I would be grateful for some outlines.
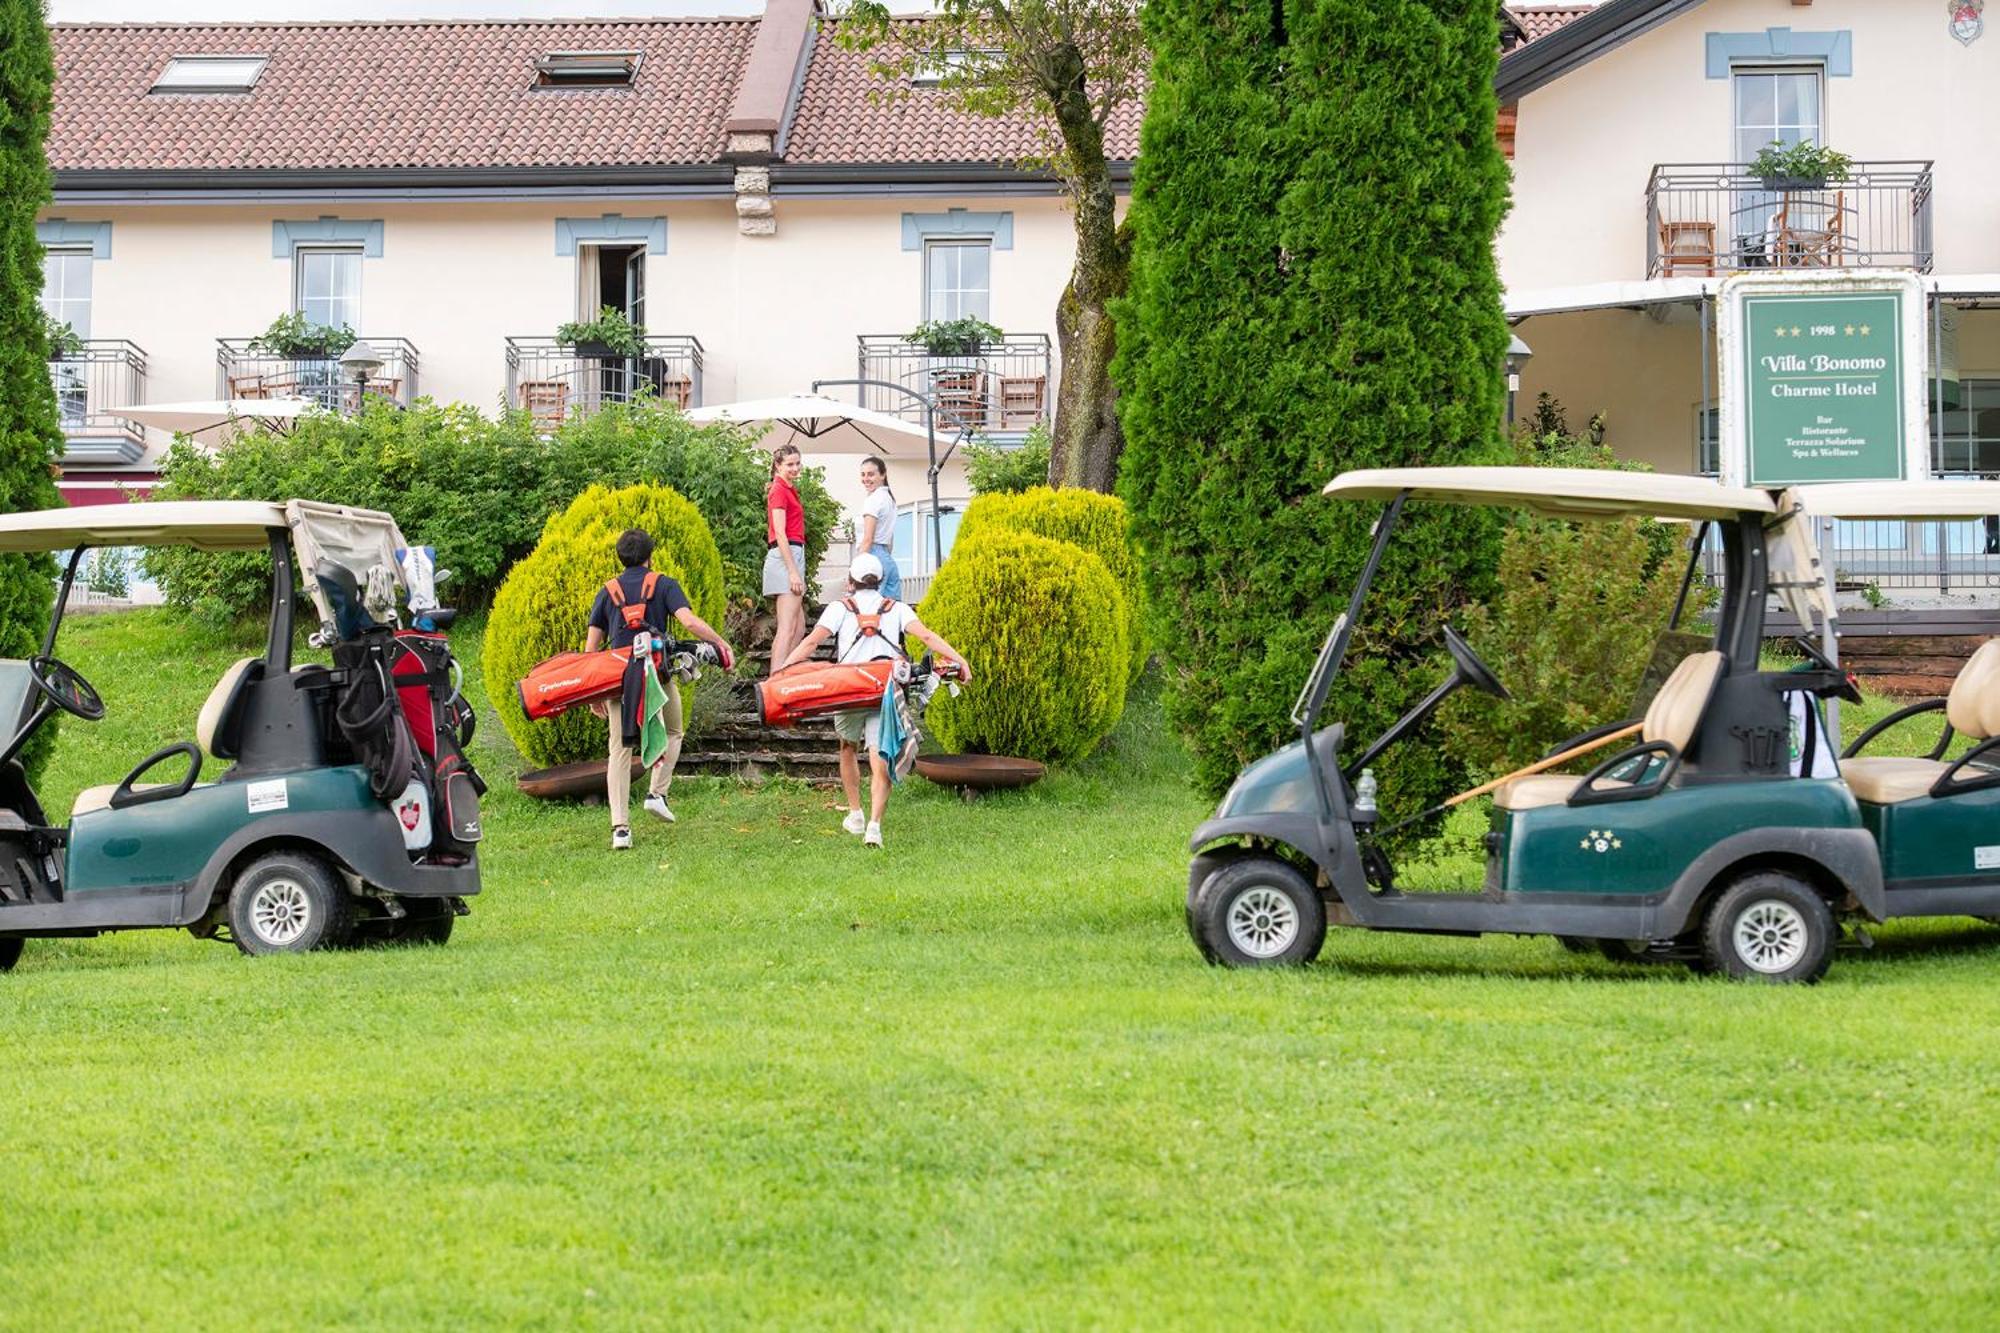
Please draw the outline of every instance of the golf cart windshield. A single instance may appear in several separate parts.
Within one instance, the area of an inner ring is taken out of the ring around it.
[[[378,623],[391,623],[408,590],[397,554],[408,546],[393,517],[382,512],[293,499],[284,506],[303,580],[317,612],[323,633],[332,629],[336,639],[350,638],[362,615]]]

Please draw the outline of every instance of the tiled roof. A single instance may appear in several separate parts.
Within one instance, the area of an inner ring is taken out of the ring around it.
[[[1041,150],[1033,124],[1025,120],[998,120],[956,111],[943,91],[878,79],[869,71],[870,55],[843,49],[835,39],[836,24],[826,22],[818,34],[784,154],[786,164],[908,163],[969,163],[1010,165]],[[1114,161],[1136,159],[1142,108],[1136,97],[1117,109],[1107,129],[1105,152]]]
[[[723,123],[756,30],[756,19],[468,23],[432,22],[191,25],[56,25],[52,30],[57,72],[48,158],[56,169],[243,169],[532,167],[699,164],[716,162],[724,146]],[[148,94],[170,57],[194,54],[264,54],[270,63],[249,93]],[[642,57],[631,88],[536,89],[533,61],[552,50],[638,50]]]
[[[1591,11],[1594,5],[1555,5],[1533,6],[1507,5],[1507,10],[1520,24],[1526,41],[1531,42],[1554,32],[1575,19]]]

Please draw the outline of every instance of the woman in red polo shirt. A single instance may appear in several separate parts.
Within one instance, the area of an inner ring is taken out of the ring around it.
[[[805,534],[804,511],[795,485],[803,464],[798,446],[784,443],[773,452],[773,476],[766,495],[767,552],[762,581],[762,593],[774,598],[775,624],[770,661],[772,668],[784,661],[804,635],[804,598]]]

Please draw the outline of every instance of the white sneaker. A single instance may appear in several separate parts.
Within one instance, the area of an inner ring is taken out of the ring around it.
[[[866,825],[863,841],[865,846],[880,848],[884,845],[880,823],[870,820]]]
[[[631,830],[628,826],[621,825],[613,827],[611,837],[611,850],[622,850],[631,849],[633,845],[633,839]]]
[[[650,795],[645,800],[643,806],[644,811],[656,816],[665,822],[671,824],[676,822],[676,817],[668,806],[664,796]]]
[[[849,812],[845,817],[842,824],[844,831],[852,835],[859,836],[863,834],[867,826],[866,816],[863,811],[856,809]]]

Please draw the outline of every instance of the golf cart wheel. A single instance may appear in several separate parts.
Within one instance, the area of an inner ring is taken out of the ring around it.
[[[1320,952],[1326,929],[1325,907],[1319,893],[1299,870],[1274,856],[1251,856],[1225,864],[1202,883],[1188,909],[1190,931],[1203,956],[1212,964],[1240,967],[1292,966],[1311,962]]]
[[[1811,885],[1788,873],[1767,871],[1750,874],[1728,886],[1709,910],[1702,933],[1703,956],[1715,970],[1733,978],[1779,982],[1814,983],[1826,972],[1838,931],[1830,909]]]
[[[441,899],[402,899],[406,915],[386,924],[378,938],[386,945],[424,945],[441,946],[448,942],[453,932],[456,916],[449,903]]]
[[[21,937],[0,938],[0,973],[8,972],[16,965],[23,951],[24,941]]]
[[[251,863],[236,876],[229,899],[229,921],[232,937],[243,952],[253,955],[305,952],[321,948],[334,948],[344,943],[352,930],[352,908],[347,895],[330,869],[316,857],[289,851],[266,855]]]
[[[1597,951],[1598,941],[1580,937],[1564,935],[1559,935],[1554,937],[1560,945],[1566,952],[1584,954]]]

